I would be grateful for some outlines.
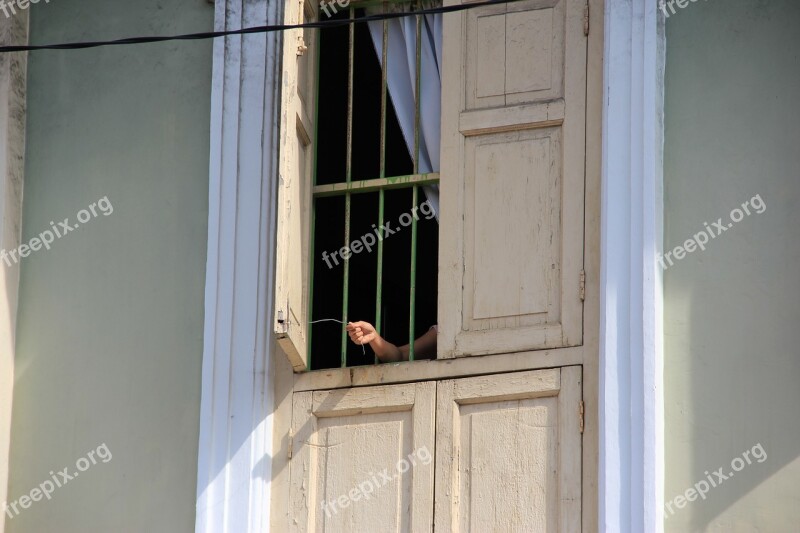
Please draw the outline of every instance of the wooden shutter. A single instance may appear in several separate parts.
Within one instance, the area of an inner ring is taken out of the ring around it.
[[[435,382],[295,393],[293,397],[290,516],[291,530],[304,533],[317,532],[431,532],[433,521],[433,499]]]
[[[582,341],[582,273],[584,238],[585,112],[587,39],[583,22],[586,0],[528,0],[445,15],[443,53],[439,315],[439,357],[500,353],[580,345]],[[458,4],[460,0],[447,0],[446,4]]]
[[[437,436],[435,493],[435,532],[481,533],[493,531],[512,532],[574,533],[581,531],[581,367],[562,368],[443,381],[437,386]]]
[[[312,30],[291,30],[283,33],[283,66],[281,91],[277,237],[276,285],[275,298],[275,330],[279,344],[288,357],[294,369],[299,372],[307,368],[308,295],[311,188],[313,152],[312,139],[314,131],[312,122],[315,94],[314,80],[317,31]],[[285,23],[290,24],[301,23],[305,20],[314,20],[316,4],[299,0],[291,0],[286,3]]]

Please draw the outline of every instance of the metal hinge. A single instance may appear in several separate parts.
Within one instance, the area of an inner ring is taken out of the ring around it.
[[[584,431],[584,413],[585,411],[584,406],[584,402],[580,400],[579,405],[579,428],[581,435]]]
[[[284,314],[283,310],[278,310],[277,315],[277,319],[276,332],[280,334],[284,334],[288,332],[288,324],[284,318]]]
[[[579,281],[579,292],[580,300],[583,301],[585,300],[585,285],[586,279],[585,270],[582,269],[580,272]]]
[[[590,21],[589,10],[589,6],[588,1],[584,8],[583,22],[584,24],[584,35],[587,36],[589,35]]]
[[[293,441],[293,434],[292,430],[290,430],[288,436],[288,444],[287,455],[288,459],[292,459]]]
[[[308,48],[304,40],[303,30],[301,30],[297,38],[298,42],[297,51],[297,56],[303,56],[308,49]],[[305,21],[305,0],[299,0],[298,16],[297,19],[299,24],[303,24]]]

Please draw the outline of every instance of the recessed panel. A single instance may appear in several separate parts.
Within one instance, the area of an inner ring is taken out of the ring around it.
[[[558,479],[557,475],[558,453],[558,418],[556,397],[542,398],[460,406],[460,446],[465,453],[463,460],[467,462],[460,466],[462,478],[460,482],[463,498],[461,531],[470,532],[507,531],[512,532],[553,532],[557,530],[558,508]]]
[[[480,109],[527,103],[537,103],[564,97],[565,51],[564,28],[566,24],[566,0],[529,0],[513,4],[493,6],[472,10],[467,15],[465,48],[466,70],[466,110]]]
[[[317,530],[327,532],[362,531],[365,524],[385,524],[385,531],[408,531],[409,523],[407,513],[403,512],[411,500],[411,472],[401,474],[396,467],[400,460],[412,453],[411,430],[411,411],[395,413],[383,413],[319,419],[318,439],[315,447],[318,469],[311,482],[316,484],[317,501]]]
[[[480,45],[477,49],[477,71],[483,74],[477,79],[477,96],[482,97],[503,95],[505,91],[506,14],[479,17],[477,21],[477,34]]]
[[[468,166],[467,185],[474,208],[469,211],[474,214],[467,222],[467,277],[471,291],[466,288],[465,299],[471,303],[470,310],[465,316],[474,329],[508,326],[556,323],[559,318],[559,308],[561,232],[561,151],[559,127],[483,136],[468,140],[468,155],[473,163]]]
[[[522,12],[506,15],[506,33],[505,46],[506,58],[505,87],[506,93],[519,93],[546,90],[551,88],[552,79],[553,9],[543,9]]]

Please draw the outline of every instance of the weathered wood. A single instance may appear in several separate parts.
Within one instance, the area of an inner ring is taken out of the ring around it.
[[[294,369],[299,371],[307,368],[309,305],[309,264],[311,192],[313,151],[312,141],[315,94],[314,77],[317,47],[314,42],[317,31],[290,30],[285,33],[283,52],[283,75],[281,91],[279,183],[278,187],[277,224],[276,290],[274,328],[279,344],[288,357]],[[312,2],[294,1],[286,3],[285,23],[290,24],[301,23],[306,16],[315,18],[316,4]]]
[[[436,384],[432,382],[330,391],[300,392],[294,394],[292,435],[290,531],[303,532],[378,531],[400,531],[417,532],[432,531],[433,515],[434,428]],[[384,471],[389,479],[379,475]]]
[[[580,366],[567,368],[444,381],[439,384],[437,398],[437,440],[435,514],[435,530],[456,532],[511,531],[559,531],[573,533],[581,530],[581,445],[577,414],[580,398]]]
[[[586,364],[586,348],[579,347],[554,350],[540,350],[508,354],[500,354],[478,357],[432,360],[426,360],[368,366],[322,370],[295,374],[295,391],[328,389],[421,381],[491,374]]]
[[[586,38],[583,32],[584,0],[530,0],[509,5],[490,6],[444,17],[442,143],[439,303],[439,358],[445,358],[575,346],[583,343],[580,280],[584,251],[584,216],[586,69]]]

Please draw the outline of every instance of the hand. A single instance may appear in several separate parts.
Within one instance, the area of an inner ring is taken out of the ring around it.
[[[377,338],[377,333],[374,327],[370,323],[362,321],[357,322],[351,322],[346,325],[346,329],[351,339],[354,343],[359,345],[368,344]]]

